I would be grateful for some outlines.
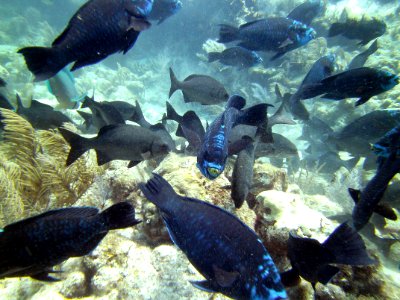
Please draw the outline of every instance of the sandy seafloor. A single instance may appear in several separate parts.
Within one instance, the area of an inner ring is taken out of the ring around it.
[[[321,174],[312,169],[288,175],[285,168],[273,168],[266,157],[255,162],[256,197],[259,203],[254,212],[246,206],[235,212],[229,192],[221,188],[229,183],[232,161],[228,165],[225,175],[212,182],[202,178],[195,166],[195,158],[171,154],[158,166],[147,161],[127,170],[125,162],[112,162],[75,204],[103,207],[117,201],[127,199],[133,202],[144,223],[132,229],[119,230],[109,234],[93,253],[84,258],[72,258],[60,266],[62,282],[44,283],[27,278],[4,279],[0,281],[0,299],[209,299],[212,295],[195,289],[187,280],[201,280],[200,276],[179,250],[170,243],[154,206],[148,203],[138,191],[137,184],[148,178],[152,170],[163,174],[180,193],[218,204],[236,213],[261,236],[281,271],[290,266],[286,258],[285,240],[289,230],[297,230],[300,234],[323,241],[339,223],[328,216],[350,213],[354,204],[346,192],[348,187],[361,188],[374,172],[364,172],[359,164],[352,170],[341,169],[334,174]],[[207,52],[215,49],[222,50],[224,46],[216,42],[218,30],[217,23],[240,24],[258,17],[273,15],[284,16],[301,1],[226,0],[208,1],[182,0],[184,9],[159,26],[155,25],[140,36],[137,43],[127,55],[116,54],[98,64],[80,69],[74,73],[78,89],[83,93],[94,94],[97,101],[123,100],[133,104],[136,100],[140,102],[146,118],[153,123],[158,122],[163,115],[170,85],[168,67],[172,66],[178,78],[182,79],[191,74],[208,74],[221,81],[230,93],[238,93],[245,96],[249,104],[264,102],[275,104],[274,86],[277,82],[283,90],[294,92],[313,62],[324,54],[332,53],[336,55],[338,71],[343,70],[352,57],[360,51],[353,41],[345,40],[340,47],[321,36],[304,47],[286,54],[279,62],[244,70],[223,66],[218,63],[209,64],[206,59]],[[53,105],[57,102],[43,83],[33,83],[22,57],[15,52],[22,46],[35,45],[49,45],[60,32],[74,12],[84,1],[29,0],[9,1],[2,0],[0,8],[0,76],[8,82],[7,92],[11,100],[16,92],[20,93],[27,107],[31,98]],[[384,229],[377,232],[374,241],[364,238],[371,255],[379,260],[379,265],[366,268],[344,268],[327,286],[317,285],[316,298],[321,299],[400,299],[400,242],[393,242],[385,252],[382,247],[392,235],[400,233],[400,222],[388,222]],[[379,38],[379,51],[368,60],[367,66],[386,69],[396,74],[400,73],[400,22],[398,1],[380,1],[344,0],[335,4],[329,3],[324,17],[314,20],[315,26],[322,33],[334,21],[338,19],[346,6],[352,15],[361,18],[363,14],[383,19],[388,26],[386,34]],[[306,104],[311,113],[323,119],[336,130],[360,116],[379,108],[399,108],[400,88],[397,87],[374,98],[355,110],[353,100],[339,101],[308,100]],[[192,108],[200,114],[204,122],[213,120],[217,114],[223,111],[223,106],[202,106],[195,103],[184,103],[181,93],[177,92],[169,100],[180,114]],[[301,158],[308,142],[295,140],[301,134],[302,124],[291,126],[275,125],[273,131],[284,135],[296,143]],[[298,288],[287,289],[291,299],[313,299],[312,287],[304,281]],[[76,112],[67,111],[78,125],[83,121]],[[177,125],[171,122],[168,127],[173,133]],[[270,54],[262,54],[264,61],[268,61]],[[214,299],[223,299],[223,295],[216,295]]]

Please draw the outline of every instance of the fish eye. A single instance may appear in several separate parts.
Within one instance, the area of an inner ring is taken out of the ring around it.
[[[214,178],[219,176],[221,174],[221,170],[218,169],[213,167],[207,167],[207,171],[209,175],[210,173],[210,176],[214,177]]]

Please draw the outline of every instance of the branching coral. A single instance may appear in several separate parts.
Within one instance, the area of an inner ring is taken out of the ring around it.
[[[66,168],[65,163],[69,148],[62,136],[56,131],[35,131],[29,122],[10,110],[0,109],[4,130],[3,136],[4,140],[0,147],[1,158],[0,163],[0,194],[1,198],[0,209],[0,222],[5,224],[42,210],[73,204],[88,189],[95,177],[102,169],[96,166],[93,156],[86,155],[70,166]]]

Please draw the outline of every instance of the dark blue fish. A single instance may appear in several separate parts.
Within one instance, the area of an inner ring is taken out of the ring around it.
[[[358,230],[362,229],[368,222],[374,212],[379,214],[384,217],[392,220],[396,220],[397,216],[393,210],[388,205],[379,203],[381,200],[390,182],[395,175],[400,172],[400,125],[391,130],[383,137],[379,141],[373,145],[373,149],[378,157],[378,167],[375,175],[361,192],[353,189],[349,189],[349,192],[356,204],[352,214],[354,227]]]
[[[370,46],[368,49],[355,56],[351,61],[347,67],[348,70],[358,68],[363,67],[367,60],[368,60],[369,56],[376,52],[378,49],[378,44],[376,39]]]
[[[149,20],[154,20],[158,21],[158,25],[165,21],[167,18],[177,13],[182,7],[182,2],[178,0],[154,0],[153,6],[151,11],[148,17]]]
[[[211,292],[218,292],[234,299],[283,299],[287,297],[286,293],[281,283],[279,274],[270,256],[255,232],[230,213],[214,205],[192,198],[177,195],[171,185],[159,175],[154,174],[154,178],[143,184],[139,185],[146,198],[158,207],[172,240],[185,254],[194,267],[207,279],[203,281],[191,282],[197,288]]]
[[[309,114],[303,103],[300,101],[302,98],[302,89],[306,86],[318,83],[325,78],[331,75],[334,69],[335,57],[334,55],[326,55],[317,60],[313,65],[303,80],[298,89],[296,93],[291,96],[288,102],[289,109],[294,117],[305,121],[309,120]]]
[[[60,280],[49,275],[49,273],[54,273],[52,267],[61,263],[71,257],[77,257],[89,254],[101,241],[110,230],[129,227],[141,223],[135,217],[134,207],[129,202],[120,202],[99,213],[98,209],[94,207],[72,207],[53,210],[6,226],[0,234],[0,278],[29,276],[37,280],[50,281]]]
[[[266,122],[267,118],[267,110],[268,104],[259,104],[244,110],[241,109],[245,106],[246,100],[238,95],[234,95],[229,98],[226,110],[212,122],[206,132],[199,152],[197,156],[197,166],[203,175],[209,179],[215,179],[223,172],[229,152],[228,141],[232,128],[238,124],[243,124],[257,126]]]
[[[322,98],[337,100],[342,100],[348,98],[359,98],[356,102],[355,106],[358,106],[368,101],[371,97],[375,96],[391,89],[399,83],[399,78],[398,76],[387,71],[365,67],[345,71],[326,78],[318,83],[306,85],[301,89],[301,99],[309,99],[321,95]]]
[[[239,46],[235,46],[227,49],[221,52],[208,52],[208,61],[213,62],[217,60],[224,65],[235,66],[243,68],[249,68],[261,63],[263,61],[261,57],[255,52]]]
[[[270,60],[274,60],[282,56],[286,53],[305,45],[316,37],[316,33],[313,29],[298,21],[280,17],[274,17],[253,21],[242,25],[238,28],[228,25],[221,24],[218,43],[226,43],[238,40],[241,42],[237,45],[253,51],[272,51],[277,53]]]
[[[312,22],[317,16],[322,15],[326,8],[326,4],[325,1],[321,0],[312,0],[304,2],[292,10],[287,17],[287,18],[298,21],[308,26],[312,23]]]
[[[300,276],[311,283],[315,290],[315,284],[319,282],[325,285],[341,270],[330,264],[337,264],[361,266],[369,265],[377,263],[369,257],[364,243],[360,235],[346,223],[343,223],[333,231],[325,241],[321,244],[316,239],[298,237],[291,233],[288,242],[288,256],[292,265],[292,269],[281,274],[283,284],[286,286],[291,286],[299,284],[300,280]]]
[[[97,63],[114,53],[119,52],[126,53],[133,47],[141,31],[149,28],[150,24],[146,19],[152,7],[152,0],[121,0],[117,1],[103,0],[90,0],[81,7],[70,20],[65,30],[59,37],[55,39],[51,47],[28,47],[20,49],[17,53],[21,53],[24,57],[29,70],[35,75],[35,81],[46,80],[55,75],[63,68],[70,63],[75,62],[71,70],[73,71],[84,66]]]

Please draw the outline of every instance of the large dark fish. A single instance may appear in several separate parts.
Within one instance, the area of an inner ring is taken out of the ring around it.
[[[325,1],[321,0],[311,0],[304,2],[295,8],[288,14],[287,18],[298,21],[308,26],[309,26],[316,17],[323,14],[326,8],[326,4]]]
[[[228,25],[220,24],[219,43],[227,43],[238,40],[241,42],[237,45],[253,51],[272,51],[277,53],[270,59],[274,60],[282,56],[286,53],[305,45],[310,41],[315,38],[316,34],[313,29],[298,21],[281,17],[274,17],[270,18],[262,19],[243,24],[238,28]]]
[[[166,19],[175,14],[182,8],[182,2],[178,0],[154,0],[153,6],[151,11],[148,17],[149,20],[154,20],[158,21],[158,25],[165,21]]]
[[[25,108],[22,103],[20,96],[17,93],[16,97],[17,101],[17,106],[16,113],[26,119],[35,129],[39,129],[46,130],[53,128],[57,128],[61,126],[65,123],[73,123],[71,119],[70,119],[62,113],[54,110],[51,106],[47,105],[35,100],[31,100],[31,105],[29,108]]]
[[[92,120],[94,127],[101,128],[107,125],[118,124],[125,124],[125,120],[120,113],[112,104],[105,102],[96,102],[93,97],[85,96],[84,100],[82,103],[81,108],[89,108],[92,113]]]
[[[249,68],[261,63],[263,61],[261,57],[255,52],[239,46],[228,48],[221,52],[208,52],[208,61],[211,62],[218,61],[224,65],[235,66],[242,68]]]
[[[386,31],[386,25],[384,21],[374,18],[369,20],[364,18],[360,19],[362,20],[348,19],[343,23],[333,23],[330,28],[328,34],[329,37],[333,37],[339,35],[341,35],[349,39],[353,39],[360,40],[359,44],[364,45],[368,44],[371,40],[375,39],[383,35]]]
[[[46,212],[39,215],[22,220],[6,226],[0,234],[0,278],[29,276],[35,279],[49,282],[60,280],[49,275],[49,273],[55,273],[52,267],[61,263],[71,257],[77,257],[87,255],[97,246],[110,230],[124,228],[136,225],[141,222],[136,219],[134,207],[129,202],[119,202],[100,213],[96,207],[75,207],[63,208]]]
[[[169,95],[169,99],[176,90],[182,90],[183,96],[185,102],[197,102],[203,105],[211,105],[216,104],[228,101],[229,95],[223,85],[212,77],[205,75],[198,75],[194,74],[187,77],[182,82],[177,79],[171,67],[169,70],[170,74],[171,84]]]
[[[368,60],[369,56],[376,52],[378,49],[378,44],[376,39],[370,46],[368,49],[355,56],[351,61],[347,67],[348,70],[358,68],[363,67],[367,60]]]
[[[160,137],[150,130],[139,126],[120,124],[110,125],[101,128],[97,136],[93,138],[84,138],[63,128],[59,128],[60,132],[71,147],[66,163],[67,167],[71,164],[87,151],[91,149],[95,149],[97,154],[97,159],[98,165],[102,165],[113,160],[130,160],[128,167],[132,167],[144,160],[153,158],[157,158],[166,155],[171,150],[166,143],[162,141]]]
[[[309,114],[303,103],[300,101],[302,98],[302,90],[305,86],[318,83],[325,78],[331,75],[334,69],[335,57],[334,55],[326,55],[317,60],[313,65],[303,80],[295,94],[290,97],[288,102],[289,110],[295,118],[305,121],[309,120]]]
[[[64,67],[73,61],[74,63],[71,72],[84,66],[94,64],[104,59],[113,53],[120,52],[126,53],[132,48],[142,30],[149,28],[150,23],[145,19],[152,7],[152,0],[120,0],[116,1],[104,0],[90,0],[81,7],[70,20],[66,28],[62,34],[54,40],[51,47],[27,47],[21,49],[17,52],[22,54],[30,71],[35,75],[35,81],[46,80],[55,75]]]
[[[391,89],[399,83],[399,78],[398,76],[387,71],[364,67],[345,71],[326,78],[317,83],[304,86],[301,91],[301,99],[307,99],[322,95],[323,98],[335,100],[342,100],[346,98],[359,98],[356,102],[356,107],[368,101],[372,97],[382,93]]]
[[[142,110],[138,101],[136,101],[135,106],[135,110],[131,117],[130,116],[129,120],[135,122],[140,125],[140,126],[148,129],[152,131],[160,137],[162,141],[163,141],[168,145],[169,149],[174,150],[176,147],[175,142],[168,131],[162,123],[158,123],[153,125],[148,122],[145,118],[143,114]]]
[[[255,158],[255,150],[257,147],[257,141],[253,143],[250,143],[247,147],[239,152],[236,159],[233,170],[232,175],[232,179],[231,196],[237,209],[241,207],[246,199],[250,207],[255,206],[249,194],[251,188],[253,183],[253,170]]]
[[[214,205],[193,198],[178,196],[169,183],[159,175],[154,174],[154,178],[139,186],[146,198],[157,206],[166,225],[172,241],[183,251],[191,263],[207,280],[202,281],[190,282],[196,287],[202,290],[221,293],[234,299],[263,299],[272,300],[283,299],[287,297],[286,293],[281,283],[279,274],[270,256],[255,232],[230,213]]]
[[[343,223],[333,231],[325,241],[321,244],[316,239],[298,237],[291,233],[288,242],[288,256],[292,265],[292,269],[281,274],[283,285],[288,286],[297,285],[300,280],[300,276],[311,283],[315,290],[315,284],[319,282],[325,285],[341,270],[330,264],[337,264],[363,266],[376,263],[368,255],[365,245],[360,235],[346,223]]]
[[[266,122],[267,118],[267,112],[268,104],[258,104],[244,110],[242,110],[247,100],[237,95],[232,95],[228,101],[227,107],[224,112],[217,117],[210,125],[206,131],[201,147],[197,155],[197,166],[203,175],[207,178],[212,180],[217,178],[224,170],[227,157],[229,153],[229,137],[233,127],[238,124],[242,124],[258,126]]]
[[[396,174],[400,172],[400,126],[397,126],[384,135],[378,142],[373,145],[373,149],[378,156],[378,165],[375,176],[370,180],[366,186],[361,192],[353,190],[349,191],[356,204],[353,210],[352,216],[354,227],[358,230],[362,229],[368,222],[373,213],[375,212],[389,219],[396,220],[397,216],[389,206],[379,204],[389,183]]]

